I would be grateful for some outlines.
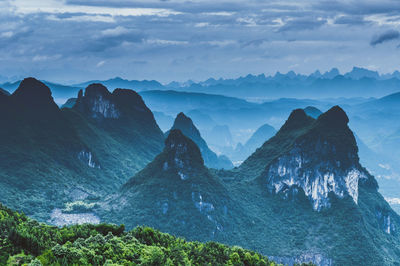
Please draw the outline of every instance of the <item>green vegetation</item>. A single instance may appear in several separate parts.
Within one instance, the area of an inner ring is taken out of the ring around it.
[[[39,223],[19,213],[12,211],[0,204],[0,265],[124,265],[263,265],[277,265],[258,253],[238,247],[230,247],[214,242],[201,243],[197,242],[189,242],[171,235],[163,233],[148,227],[138,227],[131,231],[125,233],[124,226],[118,226],[105,224],[95,225],[85,224],[59,228]]]
[[[370,175],[358,183],[358,200],[357,205],[349,195],[340,199],[331,194],[331,207],[320,212],[314,211],[310,202],[301,188],[293,187],[294,194],[286,198],[269,193],[265,183],[261,182],[265,170],[272,161],[289,152],[297,144],[300,152],[309,153],[310,162],[305,170],[311,169],[321,161],[329,163],[336,171],[350,162],[361,171],[366,172],[358,163],[357,150],[353,134],[347,127],[347,117],[336,107],[316,120],[306,115],[303,110],[295,110],[280,131],[260,148],[241,166],[231,171],[209,170],[202,166],[199,150],[191,141],[175,134],[175,146],[187,147],[184,169],[191,169],[192,175],[183,181],[179,175],[180,167],[164,168],[165,162],[174,162],[176,154],[174,150],[165,149],[154,161],[136,175],[126,184],[118,197],[113,199],[99,215],[106,221],[121,222],[129,228],[144,224],[190,240],[206,241],[211,239],[229,245],[239,244],[245,248],[257,251],[269,256],[293,259],[302,257],[323,258],[327,264],[333,261],[334,265],[395,265],[400,255],[400,239],[397,230],[400,224],[400,219],[378,192],[375,179]],[[314,147],[319,141],[332,143],[339,154],[324,153]],[[197,195],[202,194],[201,205],[211,207],[202,209],[196,208],[200,202]],[[330,160],[340,159],[340,166]],[[341,122],[335,125],[330,119]]]
[[[79,108],[67,108],[59,109],[53,100],[49,88],[39,81],[29,77],[21,82],[20,86],[12,95],[0,97],[0,124],[4,126],[4,130],[0,130],[0,192],[2,202],[11,208],[23,212],[32,217],[41,221],[47,221],[54,208],[63,209],[67,202],[95,199],[114,192],[134,174],[151,161],[162,149],[164,137],[157,125],[150,110],[146,107],[140,96],[132,91],[117,90],[114,94],[105,92],[119,111],[121,116],[117,119],[94,119],[90,114]],[[94,87],[92,95],[95,99],[98,89]],[[87,96],[82,96],[86,101],[90,101]]]

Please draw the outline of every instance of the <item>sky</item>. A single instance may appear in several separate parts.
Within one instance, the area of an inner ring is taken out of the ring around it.
[[[292,1],[230,0],[145,0],[139,1],[121,0],[0,0],[0,80],[10,80],[30,76],[56,82],[71,83],[95,79],[105,79],[118,76],[129,79],[153,79],[165,83],[172,81],[199,80],[222,77],[229,78],[252,74],[273,74],[277,71],[285,73],[292,70],[298,73],[308,74],[318,69],[323,72],[337,66],[341,72],[347,72],[355,66],[364,67],[384,73],[400,70],[400,0],[348,0],[312,1],[302,0]]]

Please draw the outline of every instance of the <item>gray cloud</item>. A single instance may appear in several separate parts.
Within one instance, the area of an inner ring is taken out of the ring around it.
[[[396,30],[389,30],[381,34],[377,35],[373,37],[370,43],[370,45],[374,46],[388,41],[395,40],[400,38],[400,32]]]
[[[171,0],[167,1],[153,0],[127,0],[123,1],[109,0],[76,0],[56,1],[62,5],[54,9],[40,6],[52,1],[28,0],[6,0],[5,11],[0,7],[0,76],[33,76],[54,81],[95,79],[118,76],[134,79],[156,79],[167,82],[172,80],[203,79],[210,77],[231,77],[253,73],[273,73],[278,70],[285,73],[292,69],[304,72],[313,72],[317,67],[322,71],[338,66],[343,72],[354,65],[365,66],[374,65],[381,71],[390,71],[398,65],[395,60],[387,60],[393,52],[389,49],[374,49],[374,45],[388,40],[387,35],[370,40],[371,32],[388,32],[399,22],[400,2],[386,0],[344,1],[273,0],[269,1],[251,0],[223,0],[219,1],[203,0]],[[34,2],[35,9],[29,10],[23,5],[17,6],[24,1]],[[167,10],[163,13],[147,12],[153,8]],[[136,8],[144,9],[137,12]]]
[[[370,22],[365,20],[363,16],[359,16],[357,15],[351,16],[347,15],[345,16],[341,16],[335,19],[334,23],[336,24],[349,25],[351,26],[369,24]]]
[[[301,18],[299,19],[292,19],[285,22],[284,25],[279,28],[278,32],[293,31],[312,30],[320,27],[326,23],[327,21],[324,19],[315,19]]]

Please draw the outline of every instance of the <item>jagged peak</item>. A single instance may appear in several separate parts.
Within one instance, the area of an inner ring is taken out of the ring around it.
[[[296,109],[291,112],[291,113],[285,123],[282,127],[280,131],[293,130],[300,128],[301,128],[310,124],[310,122],[314,121],[314,119],[308,116],[303,109]]]
[[[347,126],[349,119],[346,113],[342,108],[337,105],[320,115],[316,122],[319,124],[323,124],[331,128],[334,127]]]
[[[309,116],[315,119],[317,119],[323,112],[317,108],[313,106],[306,106],[308,107],[304,108],[305,113]]]
[[[182,131],[183,131],[183,133],[192,138],[200,138],[200,133],[198,130],[195,126],[191,118],[187,116],[182,112],[180,112],[175,119],[174,123],[171,129],[178,129]]]
[[[176,116],[175,123],[176,121],[180,122],[180,121],[189,123],[193,124],[193,123],[190,117],[186,116],[183,112],[181,112]]]
[[[89,97],[99,95],[108,96],[112,95],[111,94],[105,86],[100,83],[91,83],[85,90],[85,97]]]
[[[180,169],[184,172],[186,172],[195,166],[204,166],[204,162],[199,148],[192,140],[184,135],[179,129],[174,129],[169,132],[169,134],[165,142],[165,147],[164,151],[167,155],[167,159],[166,166],[176,165],[174,166]]]
[[[112,95],[105,86],[99,83],[93,83],[88,86],[85,90],[84,96],[82,91],[79,91],[77,101],[73,107],[83,113],[87,114],[93,118],[103,120],[101,119],[108,118],[115,119],[120,117],[120,110],[118,110],[112,100]]]
[[[31,101],[31,100],[36,99],[42,99],[53,100],[51,95],[51,91],[44,83],[34,78],[30,77],[23,80],[22,80],[19,86],[15,92],[13,94],[14,97],[20,98],[24,98]]]
[[[142,105],[144,106],[145,104],[142,98],[138,93],[133,90],[129,89],[124,89],[118,88],[113,91],[112,95],[116,97],[117,98],[119,102],[127,103],[131,105]]]
[[[201,154],[199,149],[195,143],[189,138],[184,135],[179,129],[173,129],[171,130],[170,130],[169,134],[166,140],[165,141],[165,149],[168,151],[178,149],[176,148],[183,145],[191,149],[196,154],[201,157]]]

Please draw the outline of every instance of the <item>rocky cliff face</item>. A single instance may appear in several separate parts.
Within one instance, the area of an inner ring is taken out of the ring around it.
[[[91,117],[96,119],[107,118],[118,118],[120,115],[120,111],[116,107],[112,99],[112,95],[107,89],[107,88],[100,84],[92,84],[87,87],[85,91],[85,95],[84,96],[81,90],[78,95],[78,98],[75,105],[80,111],[87,113]]]
[[[312,203],[314,210],[319,211],[322,209],[330,206],[329,194],[334,193],[337,197],[342,198],[349,195],[357,205],[358,199],[358,184],[360,179],[366,179],[367,175],[361,169],[359,171],[356,160],[350,168],[344,169],[340,169],[340,160],[334,164],[324,161],[314,164],[312,159],[320,153],[326,153],[334,157],[336,152],[334,145],[318,140],[313,143],[307,144],[297,144],[286,154],[274,160],[269,166],[264,176],[267,181],[267,186],[270,192],[287,195],[292,187],[301,188]],[[307,146],[307,149],[302,150],[301,146]],[[354,157],[350,153],[349,158]]]
[[[358,193],[359,182],[368,179],[368,174],[365,169],[360,166],[355,139],[352,132],[347,126],[348,120],[347,116],[341,108],[336,106],[331,109],[309,125],[301,129],[301,134],[297,137],[289,148],[274,158],[267,166],[260,178],[265,182],[266,186],[271,193],[278,194],[288,198],[289,193],[296,193],[297,189],[301,189],[311,202],[314,210],[320,211],[331,206],[330,199],[330,195],[333,194],[339,198],[350,197],[357,205],[359,192]],[[291,128],[291,125],[297,123],[293,119],[301,121],[300,117],[305,116],[304,110],[297,110],[297,114],[292,116],[288,120],[283,128]],[[295,130],[299,130],[298,126]]]

